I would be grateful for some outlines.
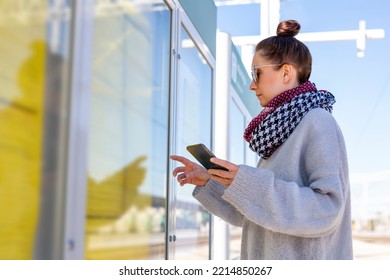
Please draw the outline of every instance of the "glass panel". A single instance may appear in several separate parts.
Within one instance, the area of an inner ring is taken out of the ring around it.
[[[202,143],[211,148],[212,84],[212,69],[206,62],[202,55],[197,48],[183,48],[180,52],[181,58],[179,64],[178,97],[177,104],[177,153],[196,161],[186,150],[186,146],[197,143]],[[209,259],[209,238],[210,216],[204,209],[192,196],[193,187],[188,186],[177,189],[176,216],[176,231],[175,254],[177,259]],[[180,33],[182,42],[190,39],[183,26]]]
[[[228,152],[230,161],[236,164],[245,164],[245,141],[243,135],[245,128],[245,118],[242,112],[234,101],[230,98],[229,119],[229,139]],[[230,90],[234,91],[233,89]]]
[[[111,1],[104,5],[97,5],[94,25],[92,95],[91,99],[88,179],[85,255],[87,259],[163,259],[165,255],[165,214],[168,153],[168,114],[170,35],[170,12],[162,0],[142,4],[141,1]]]
[[[0,155],[0,259],[45,259],[60,258],[63,213],[62,202],[64,187],[63,177],[65,164],[63,154],[67,113],[65,84],[67,69],[70,9],[71,1],[59,2],[54,6],[50,1],[28,1],[0,0]]]
[[[243,133],[245,129],[245,118],[242,112],[234,101],[230,98],[229,119],[229,146],[228,144],[229,160],[236,164],[245,164],[245,155],[246,151],[245,146],[245,141],[243,138]],[[229,250],[229,259],[239,259],[240,255],[240,251],[241,237],[242,228],[229,225]],[[234,90],[232,87],[231,89],[233,92]]]

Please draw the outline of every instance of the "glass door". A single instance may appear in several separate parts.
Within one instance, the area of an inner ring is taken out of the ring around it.
[[[211,148],[213,80],[213,70],[206,60],[201,51],[196,47],[196,43],[190,36],[185,28],[181,25],[179,33],[179,53],[180,57],[178,67],[178,77],[176,111],[176,154],[184,156],[192,160],[197,161],[186,151],[186,146],[197,143],[202,143]],[[210,214],[192,197],[192,193],[194,186],[187,185],[181,188],[178,184],[175,185],[176,191],[175,210],[175,228],[173,237],[174,241],[175,255],[175,259],[209,259],[210,243]]]
[[[166,195],[168,155],[169,71],[170,71],[171,11],[163,1],[129,1],[110,1],[105,5],[96,4],[94,26],[91,107],[89,130],[87,212],[86,214],[85,259],[165,259],[166,205]]]

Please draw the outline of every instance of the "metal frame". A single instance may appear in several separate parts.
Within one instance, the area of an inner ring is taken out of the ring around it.
[[[176,150],[176,141],[175,137],[176,133],[176,115],[177,97],[176,99],[177,91],[177,84],[178,52],[177,53],[178,45],[178,10],[174,0],[170,0],[165,2],[171,10],[171,33],[170,68],[170,85],[169,108],[169,125],[168,154],[175,154]],[[169,161],[168,166],[167,183],[166,206],[166,223],[165,246],[165,259],[174,259],[175,253],[175,248],[169,240],[169,236],[175,232],[175,219],[174,212],[176,201],[176,197],[175,178],[169,175],[173,171],[174,165],[173,161]]]
[[[63,259],[82,259],[84,255],[85,206],[86,202],[88,163],[87,159],[88,147],[88,126],[90,99],[91,61],[92,36],[93,32],[93,16],[94,0],[89,1],[74,1],[72,9],[73,14],[72,19],[72,34],[70,58],[71,62],[70,72],[71,78],[69,113],[68,156],[66,190],[65,213],[65,232],[63,242]]]

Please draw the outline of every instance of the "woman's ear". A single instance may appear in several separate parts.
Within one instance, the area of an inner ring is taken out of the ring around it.
[[[293,70],[295,70],[293,66],[290,64],[284,64],[282,67],[282,74],[283,80],[285,83],[289,83],[294,77],[296,71]]]

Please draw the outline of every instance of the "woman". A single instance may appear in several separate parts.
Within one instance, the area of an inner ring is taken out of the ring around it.
[[[181,156],[171,156],[171,159],[181,162],[183,166],[176,167],[173,172],[180,184],[196,184],[193,195],[208,211],[233,225],[242,227],[241,259],[353,259],[351,224],[350,194],[347,156],[343,136],[335,120],[331,114],[334,98],[332,94],[326,91],[318,91],[309,80],[312,60],[308,48],[294,37],[300,31],[300,24],[293,20],[280,22],[277,31],[277,35],[263,40],[257,45],[252,64],[252,82],[250,87],[256,94],[263,109],[258,116],[251,121],[244,133],[244,138],[249,142],[250,148],[261,157],[257,168],[244,165],[238,165],[213,157],[212,162],[226,167],[229,171],[212,169],[208,170]]]

